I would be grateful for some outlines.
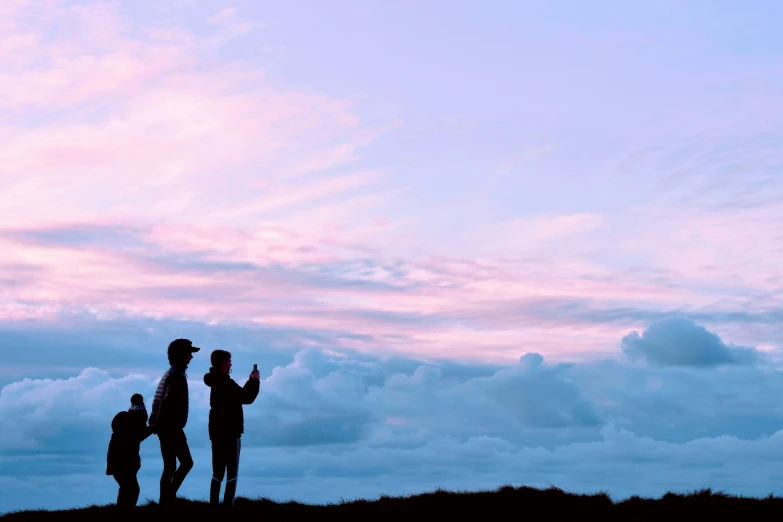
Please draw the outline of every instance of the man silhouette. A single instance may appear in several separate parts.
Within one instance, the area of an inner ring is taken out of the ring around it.
[[[160,482],[160,505],[167,504],[174,500],[177,492],[193,464],[184,430],[188,416],[188,385],[185,371],[193,357],[192,353],[197,352],[201,349],[193,346],[191,341],[186,339],[176,339],[168,345],[168,358],[170,367],[161,378],[154,397],[149,422],[155,429],[159,438],[163,465],[163,470]]]

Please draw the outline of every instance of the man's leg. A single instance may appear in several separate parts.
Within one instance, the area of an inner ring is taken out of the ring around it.
[[[179,461],[179,466],[176,470],[171,481],[171,486],[170,495],[172,499],[176,497],[176,493],[187,475],[193,466],[193,460],[187,442],[184,430],[179,430],[176,436],[176,440],[175,451],[176,457]]]
[[[163,469],[160,482],[160,498],[159,503],[164,504],[173,498],[171,490],[172,479],[176,470],[176,443],[171,433],[159,433],[158,435],[160,442],[161,453],[163,461]]]
[[[215,505],[219,504],[219,496],[222,482],[226,466],[225,451],[225,445],[223,439],[213,438],[211,442],[212,450],[212,464],[213,472],[210,490],[210,504]]]
[[[237,437],[236,439],[227,439],[225,451],[226,453],[227,480],[224,496],[224,505],[229,506],[233,505],[237,484],[238,469],[241,444],[241,438]]]

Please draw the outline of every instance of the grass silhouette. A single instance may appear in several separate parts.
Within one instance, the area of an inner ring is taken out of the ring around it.
[[[754,498],[733,496],[707,489],[684,494],[668,493],[657,499],[636,496],[614,503],[606,493],[588,494],[568,493],[554,486],[544,489],[503,486],[496,490],[471,492],[437,490],[433,492],[400,497],[382,496],[375,500],[351,500],[321,505],[305,504],[294,501],[278,502],[263,498],[253,499],[238,496],[232,508],[213,508],[205,501],[178,499],[173,505],[162,507],[153,501],[125,511],[119,510],[113,504],[57,511],[35,510],[11,512],[0,517],[3,522],[40,521],[54,522],[69,521],[101,521],[136,520],[146,522],[179,519],[186,520],[205,516],[213,520],[235,519],[243,521],[285,519],[308,517],[336,517],[340,520],[386,519],[404,517],[408,520],[430,518],[467,519],[471,518],[564,521],[661,521],[709,519],[718,520],[742,520],[779,519],[783,513],[783,497]]]

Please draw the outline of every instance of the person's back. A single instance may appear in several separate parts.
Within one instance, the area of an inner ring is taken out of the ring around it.
[[[125,473],[133,469],[135,464],[134,454],[134,445],[138,448],[138,444],[135,444],[134,438],[131,433],[129,412],[125,411],[120,411],[114,417],[111,424],[112,432],[107,455],[107,466],[106,475],[112,475]],[[138,459],[138,449],[136,449],[135,455]]]
[[[210,406],[208,430],[211,440],[215,438],[239,438],[244,432],[244,420],[243,405],[253,403],[259,391],[259,379],[249,379],[243,387],[239,386],[230,376],[214,368],[210,368],[210,372],[204,376],[204,383],[211,388],[210,395]]]

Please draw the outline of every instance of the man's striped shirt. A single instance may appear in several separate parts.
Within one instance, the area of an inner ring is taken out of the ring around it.
[[[174,367],[170,367],[161,378],[154,396],[150,417],[150,424],[154,424],[158,428],[164,429],[169,427],[184,428],[187,422],[188,414],[188,387],[185,372]]]

